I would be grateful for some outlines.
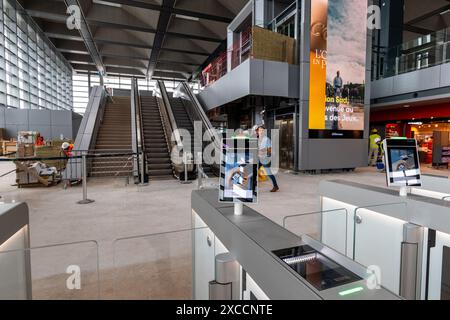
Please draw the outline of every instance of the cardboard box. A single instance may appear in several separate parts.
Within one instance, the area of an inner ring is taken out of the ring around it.
[[[284,62],[291,64],[296,64],[296,51],[295,53],[296,44],[295,39],[289,37],[263,28],[254,26],[252,29],[252,37],[253,41],[252,48],[252,57],[255,59]]]
[[[0,128],[0,141],[2,140],[6,140],[7,136],[6,138],[6,129],[4,128]]]
[[[35,148],[34,144],[19,144],[17,152],[19,158],[30,157],[34,157],[35,155]]]

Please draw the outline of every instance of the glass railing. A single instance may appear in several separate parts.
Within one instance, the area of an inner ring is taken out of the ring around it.
[[[254,26],[246,29],[241,32],[237,40],[230,49],[222,53],[205,68],[199,76],[202,87],[206,87],[211,85],[224,76],[230,71],[234,69],[246,61],[251,58],[256,59],[272,61],[285,62],[291,64],[297,64],[296,55],[296,39],[284,35],[258,26]]]
[[[404,43],[398,46],[390,48],[380,48],[378,53],[374,53],[373,62],[374,60],[374,74],[372,76],[373,80],[377,80],[402,74],[442,64],[446,63],[450,61],[450,29],[448,28],[420,37]]]
[[[79,242],[38,247],[27,249],[13,249],[0,252],[0,300],[96,300],[100,299],[98,244],[94,241]]]
[[[208,228],[202,227],[195,229],[188,229],[119,239],[114,242],[113,253],[114,264],[113,281],[113,298],[125,300],[191,300],[196,298],[195,287],[197,281],[210,281],[214,279],[214,273],[205,274],[205,270],[196,269],[195,262],[198,258],[201,266],[202,260],[209,257],[214,262],[214,236]],[[210,245],[201,246],[199,240],[205,240],[209,236]],[[208,256],[210,250],[213,255]]]

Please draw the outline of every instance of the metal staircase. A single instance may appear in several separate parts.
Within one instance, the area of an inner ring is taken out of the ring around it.
[[[109,154],[132,153],[131,113],[131,104],[130,97],[113,97],[106,103],[104,114],[98,133],[95,145],[95,153],[102,154]],[[99,158],[93,159],[91,165],[91,177],[97,177],[132,176],[133,164],[131,160],[132,156],[121,156],[123,157]]]

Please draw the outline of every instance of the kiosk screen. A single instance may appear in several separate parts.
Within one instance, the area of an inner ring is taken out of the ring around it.
[[[251,139],[245,137],[239,138],[224,139],[222,144],[221,167],[219,198],[219,202],[238,202],[253,203],[257,202],[257,182],[258,176],[257,171],[258,160],[257,155],[258,147],[258,143],[257,139]]]
[[[388,186],[398,186],[402,187],[407,186],[421,186],[421,175],[417,144],[416,139],[387,139],[383,142],[385,153],[385,163],[387,178],[387,182]]]

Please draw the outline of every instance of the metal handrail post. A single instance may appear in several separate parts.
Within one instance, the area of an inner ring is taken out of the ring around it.
[[[184,181],[180,182],[183,184],[189,184],[192,182],[188,180],[188,171],[187,156],[187,152],[184,151],[183,154],[184,170]]]
[[[83,196],[83,200],[79,201],[78,200],[78,204],[89,204],[94,202],[94,200],[88,199],[87,196],[87,159],[86,154],[83,154],[82,157],[82,182]]]
[[[203,189],[203,176],[204,174],[202,165],[201,161],[200,161],[197,166],[198,166],[198,188],[199,190]],[[200,151],[198,154],[198,159],[201,159],[202,155]]]
[[[140,163],[141,167],[141,182],[140,180],[139,186],[147,186],[150,184],[146,182],[145,181],[145,153],[143,152],[141,152],[141,159]],[[139,158],[139,155],[138,156]]]

